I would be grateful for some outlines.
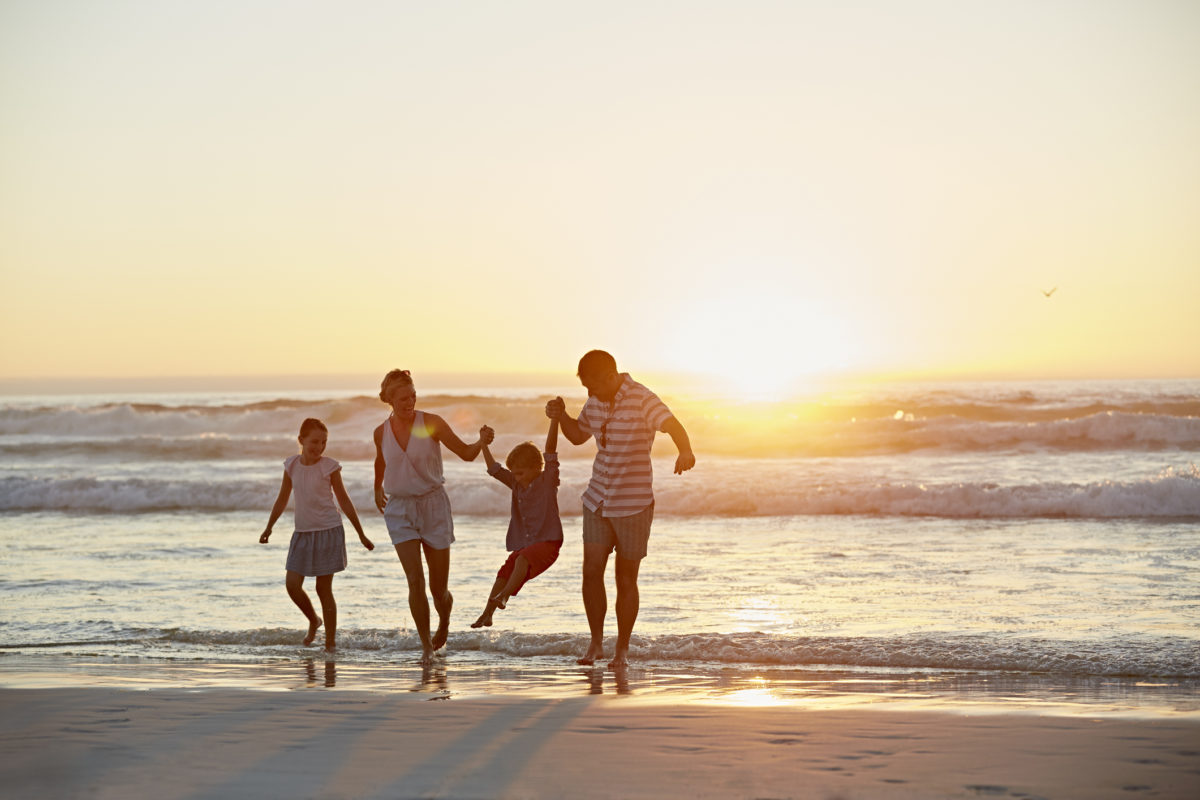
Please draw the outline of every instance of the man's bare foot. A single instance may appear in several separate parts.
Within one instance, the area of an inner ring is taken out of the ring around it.
[[[439,615],[439,624],[437,629],[432,638],[432,646],[433,650],[437,650],[444,646],[448,639],[448,635],[450,620],[450,615],[453,605],[453,596],[447,591],[448,602],[445,615],[443,616]]]
[[[628,667],[627,654],[624,652],[618,652],[611,661],[608,662],[608,668],[614,670],[622,670]]]
[[[593,665],[597,659],[603,659],[603,649],[602,644],[591,643],[587,651],[583,657],[576,659],[576,663],[582,665]]]
[[[316,618],[310,621],[308,632],[303,640],[303,645],[308,646],[312,644],[315,639],[316,633],[323,623],[323,620],[319,617]]]
[[[493,625],[492,614],[484,613],[474,622],[469,626],[472,628],[489,627]]]

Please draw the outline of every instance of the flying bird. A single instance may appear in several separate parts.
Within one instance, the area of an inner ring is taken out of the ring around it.
[[[1043,295],[1047,298],[1054,294],[1057,289],[1057,286],[1048,291],[1042,290]]]

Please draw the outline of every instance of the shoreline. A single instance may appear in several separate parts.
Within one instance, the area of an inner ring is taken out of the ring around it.
[[[492,696],[441,702],[437,695],[358,691],[131,690],[87,687],[36,689],[0,688],[0,779],[7,797],[312,798],[444,797],[449,798],[641,798],[679,796],[734,798],[1127,797],[1190,798],[1200,793],[1200,719],[1146,720],[871,709],[815,710],[792,706],[718,705],[683,702],[631,703],[617,696],[544,699]]]
[[[552,702],[601,697],[635,705],[679,705],[780,707],[811,711],[933,712],[960,715],[1014,715],[1147,720],[1200,720],[1200,680],[1050,675],[997,671],[707,664],[703,663],[635,662],[622,671],[576,665],[571,657],[509,656],[456,650],[435,657],[433,665],[419,666],[416,652],[393,663],[366,662],[327,656],[317,648],[297,648],[294,656],[220,661],[209,656],[172,658],[54,654],[0,654],[0,691],[83,689],[208,692],[213,691],[410,694],[419,699],[467,701],[516,699]]]

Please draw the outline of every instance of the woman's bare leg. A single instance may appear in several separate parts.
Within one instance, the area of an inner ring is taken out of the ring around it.
[[[453,606],[453,597],[448,588],[448,576],[450,564],[450,547],[439,550],[424,544],[423,548],[429,571],[430,592],[439,617],[439,624],[431,639],[432,646],[435,651],[445,645],[448,638],[451,611]]]
[[[426,595],[424,569],[421,558],[421,542],[415,539],[395,545],[396,552],[405,571],[408,584],[410,611],[422,645],[422,656],[420,661],[422,665],[429,664],[434,650],[430,635],[430,617],[428,599]]]

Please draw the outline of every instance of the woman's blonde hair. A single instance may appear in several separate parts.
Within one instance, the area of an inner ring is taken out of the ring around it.
[[[413,381],[409,370],[393,369],[386,374],[381,382],[379,396],[381,400],[386,403],[389,402],[387,398],[387,389],[388,385],[398,381],[406,385],[413,386]]]

